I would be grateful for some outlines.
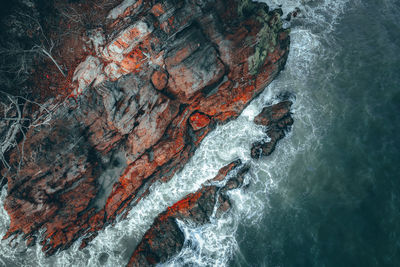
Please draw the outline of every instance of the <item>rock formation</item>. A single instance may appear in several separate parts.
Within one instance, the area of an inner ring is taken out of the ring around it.
[[[227,191],[240,187],[243,184],[244,176],[250,168],[245,165],[241,165],[241,161],[238,160],[229,164],[221,169],[216,177],[204,185],[196,192],[188,195],[176,203],[158,216],[150,228],[144,235],[141,241],[135,250],[127,266],[148,266],[165,262],[181,250],[185,241],[183,233],[179,227],[177,220],[185,222],[189,222],[193,225],[201,225],[209,222],[211,216],[218,216],[223,212],[227,211],[230,207],[229,199],[226,194]],[[218,181],[223,181],[225,178],[225,184],[221,186],[213,184]]]
[[[244,176],[249,170],[249,166],[241,164],[241,160],[237,160],[220,169],[218,175],[210,181],[206,182],[197,192],[188,195],[176,203],[158,216],[148,230],[135,250],[127,266],[151,266],[156,264],[165,262],[172,257],[180,252],[185,241],[183,232],[179,227],[177,220],[197,225],[202,225],[209,222],[210,216],[218,216],[222,212],[226,212],[231,206],[229,199],[226,194],[227,191],[238,188],[243,184]],[[262,111],[254,120],[256,124],[265,126],[269,141],[261,141],[254,144],[251,151],[252,158],[257,158],[270,155],[273,151],[278,141],[284,137],[287,130],[294,123],[290,113],[291,101],[286,100],[274,105],[266,106]],[[224,184],[219,186],[211,183],[224,181]]]
[[[269,140],[264,140],[254,143],[251,150],[251,154],[252,158],[258,158],[262,156],[267,156],[271,154],[275,149],[277,142],[285,136],[285,131],[293,124],[293,120],[291,116],[290,109],[292,102],[287,100],[274,105],[268,106],[264,108],[260,114],[255,117],[254,122],[255,124],[266,126],[266,133]]]
[[[146,194],[149,186],[158,180],[167,181],[184,166],[204,138],[217,125],[237,117],[250,101],[274,79],[286,62],[289,46],[288,30],[283,30],[279,11],[269,11],[265,4],[242,0],[220,0],[216,1],[200,0],[165,0],[159,1],[125,0],[108,14],[108,26],[88,32],[90,55],[75,69],[71,85],[74,89],[72,96],[61,103],[48,102],[44,107],[52,112],[50,121],[43,119],[41,126],[29,128],[17,149],[10,153],[11,174],[7,174],[8,184],[8,195],[5,202],[5,207],[11,219],[10,229],[4,238],[14,235],[22,235],[32,245],[40,228],[46,229],[42,238],[43,251],[48,255],[67,248],[81,236],[85,236],[82,247],[95,237],[97,232],[107,224],[114,222],[116,217],[126,212]]]

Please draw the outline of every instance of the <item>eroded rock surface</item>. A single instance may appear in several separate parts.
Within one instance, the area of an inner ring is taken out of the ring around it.
[[[179,252],[182,248],[185,240],[184,235],[177,222],[177,220],[195,225],[202,225],[209,222],[211,216],[220,216],[222,212],[226,212],[231,206],[229,199],[225,192],[242,186],[245,175],[250,168],[245,165],[241,165],[241,161],[238,160],[229,164],[221,169],[216,177],[204,185],[196,192],[188,195],[176,203],[158,216],[148,230],[135,250],[127,266],[152,266],[158,263],[163,263]],[[220,186],[211,184],[214,182],[221,181],[226,178],[225,184]]]
[[[237,117],[249,102],[271,82],[283,67],[287,59],[289,40],[288,31],[283,29],[279,11],[269,11],[265,4],[238,0],[192,0],[184,1],[172,0],[154,1],[130,0],[124,2],[110,13],[108,26],[93,33],[91,55],[77,67],[72,85],[75,89],[73,97],[58,105],[48,103],[54,110],[50,121],[40,127],[32,128],[26,133],[26,140],[9,156],[13,174],[8,176],[8,195],[5,202],[5,207],[11,219],[11,225],[4,238],[14,235],[23,235],[31,244],[40,229],[45,228],[42,244],[45,252],[49,255],[67,247],[84,234],[83,247],[107,224],[114,222],[116,216],[126,212],[146,194],[149,186],[157,180],[167,181],[186,164],[202,140],[216,125]],[[22,160],[19,152],[24,149]]]
[[[254,122],[259,125],[267,126],[266,132],[268,139],[264,140],[254,143],[251,150],[251,154],[252,158],[258,158],[262,156],[267,156],[271,154],[275,149],[276,145],[278,141],[285,137],[285,133],[293,123],[293,120],[291,116],[290,109],[292,102],[287,100],[274,105],[268,106],[264,108],[260,114],[255,117]]]

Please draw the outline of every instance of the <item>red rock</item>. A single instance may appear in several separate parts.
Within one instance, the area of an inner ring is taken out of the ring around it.
[[[158,17],[165,13],[165,11],[161,3],[157,3],[159,4],[154,5],[151,10],[151,14],[152,13],[157,17]]]
[[[190,118],[190,124],[195,131],[196,131],[205,127],[210,123],[210,118],[207,116],[203,114],[196,112]]]
[[[217,52],[213,46],[209,43],[206,40],[200,29],[194,26],[188,28],[181,34],[181,38],[172,44],[174,48],[169,52],[165,60],[167,72],[169,73],[168,90],[179,98],[183,102],[187,102],[200,91],[218,82],[225,75],[225,67],[218,57]]]
[[[125,2],[109,16],[110,24],[103,29],[108,40],[91,51],[95,64],[82,64],[77,72],[91,75],[77,75],[76,83],[82,84],[82,94],[66,101],[54,108],[50,122],[38,128],[30,128],[26,133],[26,142],[10,152],[11,172],[7,173],[8,192],[4,205],[11,219],[10,227],[4,238],[20,234],[30,240],[41,228],[46,228],[43,250],[49,255],[68,247],[86,232],[83,247],[107,224],[113,223],[118,215],[125,213],[147,193],[147,189],[157,180],[167,181],[188,162],[203,139],[217,125],[238,117],[244,108],[275,78],[286,62],[289,46],[289,37],[281,27],[274,10],[267,14],[262,3],[243,1],[253,7],[243,16],[238,5],[241,0],[220,0],[213,2],[199,0],[183,1],[162,0],[156,4],[152,1],[132,1],[132,5],[125,6]],[[20,157],[19,150],[24,146],[24,153],[19,172]],[[262,34],[267,31],[271,42],[267,44]],[[87,73],[86,65],[97,71]],[[99,78],[104,79],[102,84],[93,83]],[[282,119],[276,126],[287,123]],[[235,188],[236,182],[228,186]]]
[[[275,149],[277,142],[285,136],[285,133],[293,123],[293,120],[291,116],[290,109],[292,102],[290,101],[283,101],[277,104],[263,108],[260,114],[255,117],[254,122],[259,125],[267,126],[268,127],[266,131],[269,141],[262,140],[254,143],[251,150],[251,156],[254,158],[258,158],[262,156],[267,156],[271,154]]]
[[[165,88],[166,87],[168,82],[168,78],[166,73],[162,71],[155,71],[152,76],[151,79],[153,85],[157,90],[161,90]]]
[[[271,123],[275,123],[281,120],[285,117],[289,115],[290,115],[290,106],[293,104],[289,101],[284,101],[277,104],[270,106],[264,107],[260,114],[257,115],[254,119],[254,123],[265,126],[271,126]]]

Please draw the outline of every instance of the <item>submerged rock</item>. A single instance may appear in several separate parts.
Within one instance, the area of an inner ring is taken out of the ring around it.
[[[78,238],[85,236],[81,247],[85,246],[106,225],[114,222],[118,215],[125,213],[147,193],[149,186],[158,180],[167,181],[186,164],[202,140],[217,125],[237,117],[251,100],[261,92],[276,76],[283,67],[288,56],[289,40],[288,30],[282,29],[279,12],[269,11],[265,4],[238,0],[211,1],[203,0],[178,1],[172,0],[153,1],[127,0],[111,11],[108,17],[109,24],[102,29],[96,29],[95,41],[90,55],[77,68],[71,86],[75,86],[74,95],[61,104],[48,103],[52,111],[51,117],[43,117],[42,125],[28,130],[18,148],[10,153],[11,174],[7,174],[8,184],[8,194],[4,205],[11,219],[10,227],[4,238],[14,235],[21,235],[31,242],[42,228],[46,229],[42,237],[43,250],[50,255],[61,249],[66,249]],[[207,189],[211,196],[214,189]]]

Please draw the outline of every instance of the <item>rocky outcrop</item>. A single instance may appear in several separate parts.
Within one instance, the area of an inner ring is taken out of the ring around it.
[[[82,247],[95,237],[98,230],[113,222],[117,216],[125,213],[147,193],[149,186],[158,180],[167,181],[184,166],[204,138],[217,125],[237,117],[250,101],[272,81],[283,67],[287,58],[289,41],[288,31],[283,29],[279,11],[269,11],[265,4],[238,0],[211,1],[205,0],[180,1],[176,0],[151,1],[127,0],[110,12],[107,27],[91,31],[90,44],[91,54],[75,70],[72,85],[74,89],[73,97],[59,104],[47,103],[47,110],[52,110],[51,116],[42,117],[41,126],[29,128],[22,143],[10,155],[11,175],[7,175],[8,183],[8,195],[5,202],[5,207],[11,219],[10,228],[4,238],[14,235],[23,235],[31,245],[40,229],[45,229],[42,240],[43,250],[49,255],[68,247],[80,237],[85,236]]]
[[[210,216],[220,216],[222,212],[226,212],[231,206],[229,199],[225,192],[239,187],[243,184],[244,176],[250,168],[241,164],[240,160],[229,164],[221,169],[216,177],[204,185],[196,192],[188,195],[176,203],[158,216],[148,230],[135,250],[127,266],[151,266],[159,263],[163,263],[179,252],[182,248],[185,240],[184,235],[177,222],[178,220],[195,225],[202,225],[210,221]],[[219,186],[214,183],[224,181],[224,185]]]
[[[176,203],[158,216],[145,234],[133,253],[133,254],[127,266],[152,266],[156,264],[165,262],[172,257],[180,252],[186,239],[176,220],[199,226],[210,222],[210,216],[219,216],[230,209],[231,204],[226,192],[230,190],[236,189],[243,186],[244,176],[249,170],[249,166],[241,164],[241,160],[237,160],[220,169],[218,175],[214,178],[207,182],[196,192],[188,195]],[[264,107],[260,114],[255,117],[254,121],[256,124],[265,126],[269,141],[264,140],[253,144],[251,154],[253,158],[257,158],[270,155],[273,151],[278,141],[284,137],[286,132],[293,123],[290,111],[291,101],[287,100],[276,104]]]
[[[264,108],[260,114],[255,117],[254,122],[258,125],[262,125],[267,127],[266,132],[268,139],[260,141],[254,143],[251,150],[251,154],[252,158],[258,158],[262,156],[267,156],[271,154],[275,149],[277,142],[285,136],[285,133],[288,129],[293,123],[293,120],[291,116],[290,109],[292,102],[287,100],[274,105],[268,106]]]

